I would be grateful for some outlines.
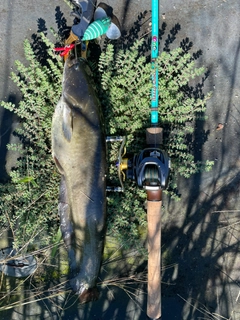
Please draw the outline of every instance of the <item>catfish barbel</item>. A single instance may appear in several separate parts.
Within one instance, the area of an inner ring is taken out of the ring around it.
[[[85,59],[69,58],[65,61],[62,86],[62,95],[55,109],[52,122],[52,156],[61,175],[60,193],[58,211],[59,211],[61,232],[68,252],[70,271],[70,284],[74,292],[79,294],[80,303],[98,299],[98,292],[96,288],[96,282],[100,268],[105,235],[106,201],[106,148],[99,102],[97,98],[91,81],[90,70]]]

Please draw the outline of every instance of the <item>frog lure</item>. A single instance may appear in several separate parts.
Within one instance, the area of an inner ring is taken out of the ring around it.
[[[90,1],[88,3],[84,1],[75,0],[74,3],[76,7],[75,11],[72,12],[71,15],[75,16],[76,19],[81,21],[78,23],[73,25],[71,30],[70,35],[65,44],[68,45],[75,41],[87,41],[95,39],[105,34],[111,40],[115,40],[121,37],[121,29],[119,21],[117,17],[113,13],[113,8],[110,6],[102,2],[100,2],[95,11],[93,17],[93,11],[95,7],[95,3]],[[94,21],[90,23],[92,16]]]

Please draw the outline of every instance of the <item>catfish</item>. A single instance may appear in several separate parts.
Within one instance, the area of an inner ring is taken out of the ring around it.
[[[96,287],[96,283],[100,269],[106,229],[106,146],[103,122],[100,105],[92,80],[91,73],[86,60],[69,56],[65,62],[62,83],[62,94],[55,110],[52,121],[52,155],[57,168],[61,175],[60,192],[58,210],[60,218],[60,226],[63,238],[68,254],[70,273],[70,285],[72,289],[78,296],[81,303],[98,299],[99,294]]]

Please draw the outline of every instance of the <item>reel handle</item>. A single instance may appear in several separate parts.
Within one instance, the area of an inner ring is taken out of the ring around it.
[[[120,183],[121,187],[107,187],[107,191],[122,192],[124,192],[124,186],[123,181],[125,181],[126,177],[126,176],[123,170],[127,170],[128,164],[127,165],[128,159],[123,158],[126,153],[126,146],[125,148],[126,142],[126,136],[107,136],[106,138],[106,142],[122,142],[118,153],[118,165],[117,163],[118,171],[118,176]]]

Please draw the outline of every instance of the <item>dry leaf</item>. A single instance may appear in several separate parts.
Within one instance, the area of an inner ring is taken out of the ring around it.
[[[219,123],[216,129],[216,131],[222,130],[224,126],[222,123]]]

